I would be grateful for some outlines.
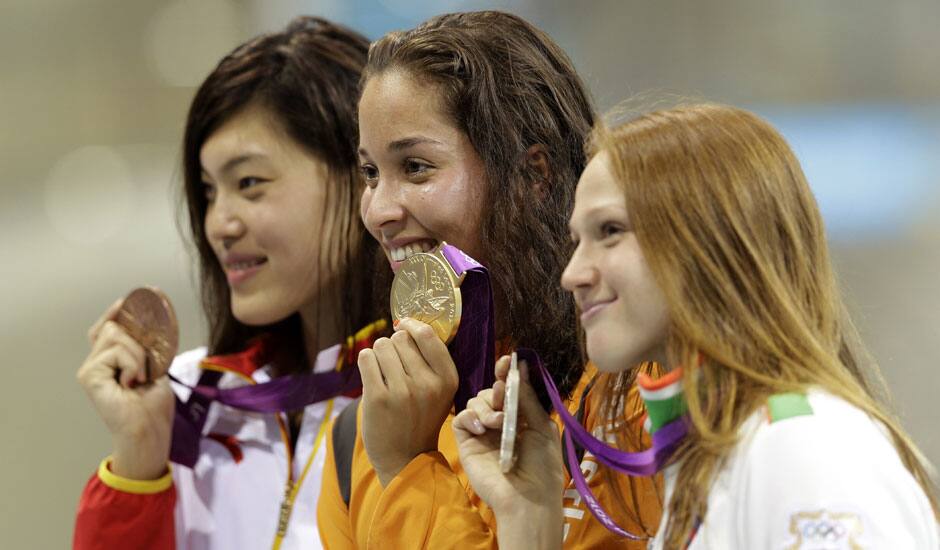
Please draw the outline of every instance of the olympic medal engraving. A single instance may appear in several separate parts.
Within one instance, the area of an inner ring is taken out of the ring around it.
[[[514,351],[511,356],[510,369],[506,381],[503,412],[504,412],[501,440],[499,463],[502,473],[508,473],[512,469],[516,460],[514,448],[516,439],[520,377],[517,361],[517,355]]]
[[[457,333],[461,316],[461,296],[458,282],[453,270],[441,253],[437,252],[418,253],[405,260],[395,275],[391,291],[391,312],[394,321],[409,317],[430,325],[440,339],[447,345]]]
[[[166,374],[173,359],[176,354],[179,340],[179,330],[175,313],[167,297],[159,289],[142,287],[132,291],[125,297],[120,308],[115,316],[114,321],[124,328],[130,336],[144,348],[146,355],[147,380],[152,381]]]

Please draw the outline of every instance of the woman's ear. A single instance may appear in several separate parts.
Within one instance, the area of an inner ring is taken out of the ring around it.
[[[546,197],[549,193],[548,185],[549,187],[552,177],[548,150],[544,144],[534,144],[527,149],[526,156],[526,162],[529,167],[537,176],[532,182],[532,188],[539,197]]]

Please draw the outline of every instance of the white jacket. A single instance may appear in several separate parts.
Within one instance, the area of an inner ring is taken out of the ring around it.
[[[802,398],[809,407],[803,412],[775,419],[770,406],[761,409],[742,425],[739,444],[716,478],[709,494],[706,515],[688,546],[689,550],[716,549],[892,549],[939,549],[937,523],[928,500],[918,484],[902,463],[885,430],[862,411],[834,396],[814,390]],[[677,489],[675,482],[678,464],[665,470],[666,502]],[[661,549],[663,532],[668,516],[664,514],[658,536],[650,544],[651,549]]]

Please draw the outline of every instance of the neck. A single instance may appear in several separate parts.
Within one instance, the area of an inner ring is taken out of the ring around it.
[[[651,351],[645,361],[655,363],[659,365],[663,372],[672,372],[676,366],[669,363],[667,354],[665,344],[661,344],[652,350]]]
[[[343,328],[340,322],[341,302],[341,288],[337,285],[328,285],[321,289],[319,299],[305,307],[300,313],[305,349],[310,368],[312,368],[320,351],[336,344],[341,343],[346,335],[342,334]]]

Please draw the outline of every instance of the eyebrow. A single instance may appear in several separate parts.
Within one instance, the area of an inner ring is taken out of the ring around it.
[[[424,144],[438,146],[443,146],[444,144],[437,140],[423,136],[413,136],[396,140],[388,144],[387,149],[391,152],[399,152],[415,146]],[[359,155],[367,158],[371,158],[368,152],[365,148],[361,147],[358,150]]]
[[[222,165],[219,171],[222,175],[228,174],[240,165],[255,159],[266,159],[267,155],[260,153],[245,153],[231,158]],[[204,176],[208,175],[208,171],[203,168],[202,172]]]
[[[618,214],[626,209],[621,205],[611,202],[606,202],[589,208],[581,214],[581,217],[587,219],[592,219],[606,212],[612,212],[616,211]],[[569,232],[575,232],[570,219],[568,225]]]
[[[391,142],[388,146],[388,151],[399,151],[407,149],[417,145],[425,144],[436,145],[443,145],[441,142],[424,136],[415,136],[401,139]]]

